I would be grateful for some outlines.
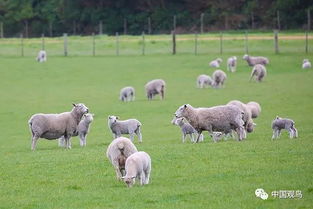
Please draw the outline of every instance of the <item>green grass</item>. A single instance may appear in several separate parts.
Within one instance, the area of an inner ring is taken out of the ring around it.
[[[202,55],[196,56],[190,54],[170,55],[84,57],[50,57],[46,63],[36,63],[32,57],[19,58],[9,57],[0,59],[1,68],[0,99],[1,128],[0,159],[0,208],[158,208],[241,208],[245,209],[312,208],[313,202],[313,155],[312,151],[313,123],[312,111],[313,107],[313,69],[303,71],[300,67],[303,58],[307,57],[313,60],[312,54],[294,53],[284,53],[276,55],[266,50],[261,54],[269,57],[271,62],[268,68],[268,75],[263,83],[248,82],[251,69],[239,58],[238,72],[229,75],[224,89],[196,89],[195,84],[196,77],[201,73],[211,74],[214,70],[208,68],[208,62],[219,54]],[[233,99],[238,99],[244,102],[257,101],[263,106],[261,116],[255,120],[257,126],[254,132],[241,142],[231,140],[214,143],[205,132],[205,142],[197,144],[182,143],[179,128],[170,124],[174,112],[181,104],[188,103],[194,106],[211,106],[224,104]],[[137,137],[135,143],[138,149],[148,152],[152,158],[152,168],[151,183],[143,187],[136,186],[130,189],[115,179],[115,172],[105,156],[105,150],[113,138],[107,126],[107,118],[109,114],[118,115],[123,119],[136,118],[142,122],[143,143],[139,145]],[[31,115],[38,112],[51,113],[70,111],[72,102],[84,102],[95,115],[85,148],[80,148],[78,138],[73,138],[73,147],[70,151],[59,148],[56,141],[39,140],[36,152],[30,151],[30,135],[27,122]],[[271,140],[271,122],[277,115],[294,119],[299,132],[299,139],[290,140],[286,132],[276,141]],[[162,77],[167,83],[166,100],[146,101],[143,85],[149,80]],[[121,103],[118,99],[119,90],[126,85],[133,85],[136,90],[136,101],[131,103]],[[302,190],[303,199],[274,199],[270,194],[274,190]],[[264,188],[269,194],[269,199],[264,201],[255,197],[254,192],[256,188]],[[243,52],[235,52],[236,44],[229,49],[222,57],[225,61],[231,55],[242,56]],[[296,51],[298,47],[296,42],[288,42],[290,48]],[[227,69],[224,61],[221,69]]]

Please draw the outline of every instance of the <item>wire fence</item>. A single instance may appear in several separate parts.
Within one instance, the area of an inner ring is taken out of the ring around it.
[[[36,56],[39,50],[46,50],[49,56],[111,56],[134,55],[171,54],[228,54],[247,53],[251,54],[268,53],[311,53],[312,51],[309,47],[313,45],[313,37],[311,33],[306,32],[290,33],[291,32],[281,33],[275,31],[272,33],[249,33],[245,31],[234,33],[225,33],[187,34],[181,34],[149,35],[143,34],[139,36],[119,35],[117,32],[115,36],[99,35],[92,34],[91,36],[68,36],[65,34],[60,37],[48,38],[43,36],[40,38],[24,38],[22,34],[19,38],[4,38],[0,39],[0,56]]]

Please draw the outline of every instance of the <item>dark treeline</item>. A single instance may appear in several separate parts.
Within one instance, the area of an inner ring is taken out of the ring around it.
[[[282,29],[306,29],[308,21],[308,9],[313,9],[313,0],[203,0],[0,0],[0,20],[3,24],[4,31],[4,35],[9,37],[16,36],[22,33],[26,36],[39,36],[43,33],[52,36],[60,35],[64,33],[84,35],[85,34],[98,33],[101,31],[100,22],[102,22],[102,32],[108,34],[114,34],[115,32],[131,34],[138,34],[144,31],[148,34],[149,30],[148,22],[150,18],[151,33],[169,33],[173,28],[173,17],[176,16],[176,31],[179,33],[187,33],[200,31],[201,14],[203,14],[203,28],[205,31],[243,29],[271,29],[279,27]],[[277,23],[279,18],[280,24]]]

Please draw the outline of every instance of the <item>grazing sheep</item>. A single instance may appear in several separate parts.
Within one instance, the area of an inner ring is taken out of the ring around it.
[[[243,60],[246,60],[249,66],[254,66],[258,64],[264,65],[264,66],[268,64],[269,64],[269,62],[268,58],[260,56],[256,57],[250,56],[246,54],[243,56]]]
[[[106,154],[107,157],[113,166],[115,170],[117,179],[120,180],[125,174],[125,163],[127,158],[134,153],[138,151],[136,147],[131,141],[130,139],[124,137],[120,137],[115,139],[110,143],[110,144],[107,149]]]
[[[142,186],[149,183],[149,181],[151,170],[151,159],[149,155],[145,152],[141,151],[140,152],[136,152],[129,156],[126,161],[125,165],[126,175],[122,178],[127,185],[128,187],[132,187],[135,183],[135,179],[137,178],[141,186]]]
[[[135,97],[135,90],[134,88],[129,86],[130,87],[125,87],[120,90],[120,100],[124,102],[130,101],[134,101]]]
[[[245,135],[244,122],[242,119],[243,113],[238,107],[231,105],[227,105],[217,106],[209,108],[195,108],[188,104],[185,104],[178,108],[174,115],[178,118],[184,117],[189,123],[192,127],[193,126],[200,135],[203,131],[207,131],[212,134],[214,132],[212,131],[221,132],[226,134],[230,134],[232,130],[237,132],[239,142],[243,139]],[[200,140],[198,135],[197,142]]]
[[[213,81],[210,76],[203,74],[201,75],[199,75],[197,79],[197,86],[198,88],[202,88],[212,85]]]
[[[311,63],[308,59],[304,59],[303,62],[302,67],[303,69],[310,68],[311,68]]]
[[[89,133],[89,129],[91,122],[92,124],[94,114],[88,113],[84,115],[83,116],[81,120],[78,125],[77,129],[73,135],[71,136],[79,136],[80,140],[80,146],[86,146],[86,142],[87,134]],[[59,146],[64,147],[64,143],[65,141],[63,135],[60,139],[59,137]]]
[[[282,129],[288,130],[287,131],[289,132],[290,138],[297,138],[298,136],[298,132],[296,128],[295,127],[295,123],[293,120],[286,118],[282,118],[278,116],[276,116],[272,123],[273,134],[272,139],[279,138]]]
[[[152,100],[154,96],[154,95],[158,94],[162,95],[161,96],[162,101],[164,98],[165,90],[165,86],[166,84],[164,80],[160,79],[156,79],[148,82],[145,86],[146,93],[148,100]]]
[[[218,58],[214,60],[209,63],[209,65],[210,67],[219,68],[222,61],[222,59],[220,58]]]
[[[259,116],[261,112],[261,106],[256,102],[252,101],[246,104],[246,106],[250,109],[251,113],[251,117],[254,118],[260,117]]]
[[[47,60],[47,55],[46,51],[42,50],[40,50],[36,58],[37,61],[40,62],[46,62]]]
[[[51,140],[60,138],[60,137],[64,136],[66,148],[71,149],[70,143],[70,139],[74,134],[81,119],[84,114],[88,113],[88,108],[84,104],[80,103],[78,104],[73,104],[73,108],[71,112],[66,112],[58,114],[43,114],[41,113],[33,115],[28,122],[32,136],[32,141],[31,150],[35,150],[38,138],[43,138]]]
[[[262,64],[258,64],[254,66],[251,73],[250,80],[250,82],[253,77],[256,79],[256,81],[261,82],[267,74],[267,72],[265,66],[261,65]]]
[[[255,124],[252,119],[252,115],[250,110],[245,104],[240,101],[236,100],[233,100],[229,102],[228,101],[227,105],[233,105],[238,107],[243,113],[243,118],[245,130],[249,133],[253,132]]]
[[[140,128],[142,125],[137,119],[119,120],[118,121],[119,117],[117,116],[109,116],[108,119],[108,125],[112,132],[114,138],[120,137],[123,134],[129,134],[130,136],[131,141],[133,141],[135,133],[137,135],[139,142],[142,142],[142,135],[140,129]]]
[[[227,77],[226,73],[221,70],[218,70],[214,71],[212,76],[213,80],[213,82],[212,86],[216,88],[222,87],[223,86],[225,81],[227,78]]]
[[[183,135],[182,136],[182,142],[185,143],[186,134],[187,135],[189,135],[191,140],[191,142],[195,142],[195,135],[197,138],[198,134],[197,131],[187,122],[185,120],[182,116],[182,118],[178,118],[174,117],[172,121],[172,124],[176,125],[180,127]],[[203,141],[203,134],[201,134],[200,137],[199,141]]]
[[[231,72],[236,72],[237,61],[237,57],[235,56],[231,56],[233,57],[228,58],[227,63],[227,70]]]

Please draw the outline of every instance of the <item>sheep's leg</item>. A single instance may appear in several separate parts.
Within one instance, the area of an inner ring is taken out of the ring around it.
[[[64,147],[64,140],[65,142],[64,136],[63,136],[59,138],[58,141],[58,146],[60,147]]]
[[[115,167],[116,176],[117,180],[121,180],[122,174],[118,166]]]
[[[289,136],[290,138],[294,138],[296,133],[295,134],[295,130],[291,127],[290,129],[289,127],[288,133],[289,131]]]
[[[164,90],[162,89],[160,93],[161,93],[161,100],[165,99],[164,98]]]
[[[135,136],[134,132],[129,132],[130,138],[133,143],[134,138],[134,134]]]
[[[33,152],[36,148],[37,140],[40,138],[37,136],[32,136],[32,143],[31,150],[33,150]]]
[[[297,129],[293,126],[292,128],[294,133],[293,136],[293,137],[297,138],[298,137],[298,133]]]
[[[203,134],[200,134],[200,138],[199,140],[201,143],[204,139],[204,138]]]
[[[70,138],[72,137],[66,136],[65,139],[65,145],[67,149],[71,149],[71,143]]]
[[[194,143],[195,139],[195,134],[193,133],[194,134],[190,134],[190,138],[192,143]]]
[[[139,179],[140,185],[144,185],[145,181],[146,181],[145,178],[145,173],[142,171],[139,178],[141,179]]]
[[[182,138],[182,142],[185,143],[186,134],[184,133],[183,132]]]
[[[199,142],[200,136],[202,133],[202,131],[196,131],[198,132],[198,136],[196,142],[197,144]]]
[[[80,145],[81,147],[85,146],[86,142],[85,134],[79,134],[80,141]]]
[[[142,135],[140,129],[140,128],[139,126],[135,132],[137,136],[140,143],[142,142]]]
[[[148,184],[149,183],[150,173],[150,168],[148,169],[145,171],[144,170],[145,174],[145,180],[144,184]]]
[[[277,130],[275,128],[273,131],[272,139],[275,139],[277,134],[276,135]]]

